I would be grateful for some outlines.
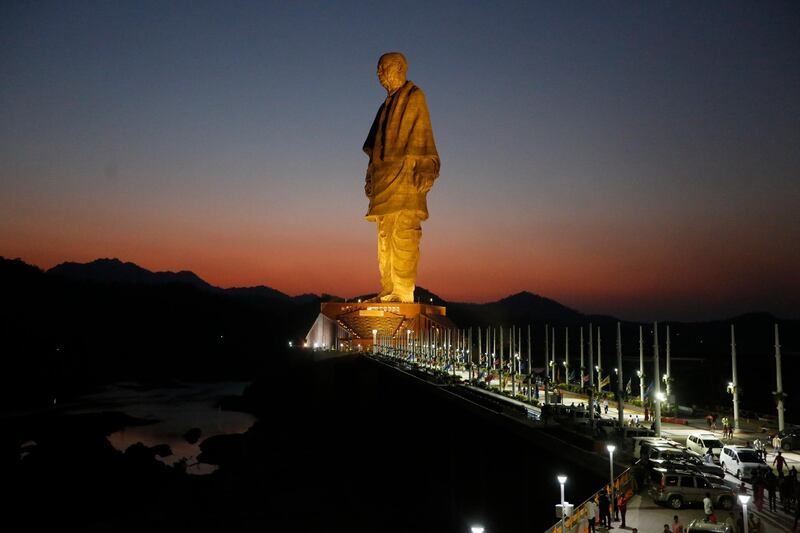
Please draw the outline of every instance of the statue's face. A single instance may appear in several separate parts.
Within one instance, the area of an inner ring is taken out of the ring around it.
[[[395,61],[385,60],[378,63],[377,74],[380,83],[388,92],[401,86],[404,82],[402,74],[402,67]]]

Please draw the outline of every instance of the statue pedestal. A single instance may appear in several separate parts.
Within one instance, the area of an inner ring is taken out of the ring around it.
[[[450,329],[456,326],[446,317],[446,307],[419,303],[349,303],[327,302],[321,304],[320,314],[306,336],[306,347],[327,349],[336,348],[346,350],[371,350],[373,342],[373,330],[378,337],[389,337],[403,341],[420,338],[419,333],[424,330],[432,328]]]

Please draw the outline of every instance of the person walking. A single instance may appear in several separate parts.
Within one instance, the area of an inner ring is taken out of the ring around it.
[[[595,527],[595,523],[597,514],[597,505],[592,497],[586,504],[586,508],[588,525],[588,531],[591,533],[596,533]]]
[[[755,476],[755,478],[753,481],[753,485],[754,499],[756,507],[759,512],[762,512],[763,508],[764,496],[764,480],[759,476]]]
[[[709,522],[713,514],[713,506],[710,493],[707,491],[703,500],[704,516],[704,521]]]
[[[712,448],[709,448],[704,456],[704,462],[709,464],[713,464],[714,460],[714,458]]]
[[[800,518],[800,504],[799,504],[795,506],[794,522],[793,526],[792,531],[795,531],[797,527],[798,521]]]
[[[778,477],[784,477],[783,468],[786,464],[786,459],[782,456],[782,452],[778,451],[776,456],[773,461],[773,466],[776,466],[778,473]]]
[[[763,442],[758,438],[756,437],[753,442],[753,447],[756,452],[760,460],[765,460],[765,457],[763,453],[761,453],[765,451]]]
[[[608,496],[604,490],[600,494],[598,501],[599,513],[600,522],[601,526],[611,529],[610,501]]]
[[[627,503],[628,499],[626,496],[625,492],[621,492],[617,500],[617,507],[621,521],[620,528],[625,529],[626,527],[626,519]]]
[[[680,521],[678,515],[674,515],[672,524],[671,525],[671,533],[684,533],[684,527],[682,523]]]
[[[765,476],[765,487],[767,492],[767,496],[769,508],[769,510],[773,512],[777,512],[777,481],[776,477],[770,469]]]

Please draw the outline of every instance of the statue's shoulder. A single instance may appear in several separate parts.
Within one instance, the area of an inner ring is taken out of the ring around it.
[[[425,101],[425,95],[422,89],[411,81],[408,81],[405,88],[407,96],[410,101]]]

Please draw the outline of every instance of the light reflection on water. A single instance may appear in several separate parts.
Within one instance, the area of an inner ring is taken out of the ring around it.
[[[186,460],[188,474],[207,474],[216,470],[217,466],[197,463],[196,458],[200,451],[199,443],[206,438],[222,434],[245,433],[257,419],[250,414],[219,409],[216,405],[220,398],[230,395],[241,395],[247,383],[241,382],[222,382],[218,383],[180,383],[169,387],[147,388],[135,383],[120,383],[112,385],[97,393],[85,396],[86,403],[69,410],[74,413],[110,411],[119,411],[137,418],[157,420],[154,424],[127,427],[110,435],[108,439],[117,450],[124,451],[130,446],[139,442],[149,447],[161,444],[169,444],[173,455],[158,459],[166,464],[171,465],[181,460]],[[191,444],[182,437],[191,428],[199,428],[202,433],[196,444]]]

